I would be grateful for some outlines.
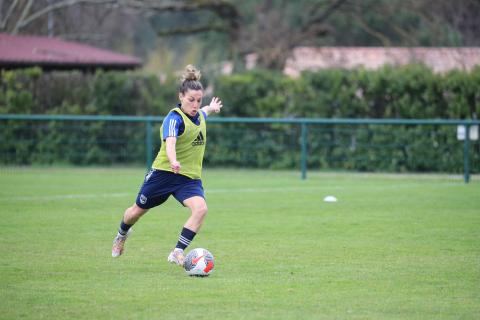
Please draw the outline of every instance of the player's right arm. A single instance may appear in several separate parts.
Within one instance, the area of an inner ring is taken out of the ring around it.
[[[177,138],[175,137],[167,137],[165,141],[166,145],[166,151],[167,157],[170,163],[171,169],[172,169],[174,173],[179,173],[181,168],[181,164],[177,161],[176,156],[176,142]]]
[[[181,166],[176,157],[176,143],[179,132],[180,125],[183,121],[180,115],[175,112],[170,112],[165,119],[163,125],[163,135],[164,141],[166,145],[166,154],[168,159],[170,163],[171,168],[174,173],[180,173]]]

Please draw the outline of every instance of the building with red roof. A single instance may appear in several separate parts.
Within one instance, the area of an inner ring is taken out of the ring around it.
[[[74,42],[66,41],[56,38],[37,36],[24,36],[12,35],[0,33],[0,69],[10,69],[32,67],[38,66],[45,70],[69,70],[74,69],[86,71],[91,71],[96,69],[115,70],[125,70],[137,68],[141,66],[141,62],[138,58]]]

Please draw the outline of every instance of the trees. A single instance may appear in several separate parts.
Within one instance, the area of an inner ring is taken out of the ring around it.
[[[147,53],[155,49],[155,38],[168,36],[176,40],[188,34],[200,52],[217,52],[215,59],[226,59],[241,62],[247,54],[256,53],[257,65],[263,68],[281,70],[294,47],[305,45],[319,46],[330,45],[357,46],[480,46],[480,20],[478,16],[480,5],[479,0],[461,0],[454,2],[447,0],[264,0],[101,0],[0,0],[0,32],[59,35],[64,38],[84,41],[109,48],[118,49],[146,57]],[[170,49],[178,57],[179,48],[174,45]]]
[[[475,0],[461,0],[453,2],[448,0],[364,0],[362,1],[351,1],[352,5],[349,10],[342,12],[335,22],[336,28],[332,35],[335,42],[346,45],[389,46],[476,46],[480,44],[480,21],[478,17],[480,10],[480,2]]]
[[[243,32],[242,43],[241,47],[245,48],[245,51],[255,52],[258,58],[257,63],[261,68],[282,70],[288,57],[296,46],[315,43],[315,40],[324,36],[328,33],[330,26],[326,21],[348,2],[345,0],[308,1],[302,0],[293,2],[286,0],[266,0],[259,1],[255,8],[255,20],[245,26]]]
[[[239,14],[237,8],[230,1],[220,0],[34,0],[18,0],[8,1],[0,0],[0,31],[12,34],[27,34],[59,36],[65,39],[71,39],[136,55],[145,58],[149,52],[155,49],[155,37],[173,36],[178,38],[182,35],[207,33],[212,31],[226,34],[230,44],[229,57],[234,56],[237,42],[239,26]],[[158,28],[155,21],[162,20],[169,20],[170,24],[165,28]],[[217,46],[215,50],[222,50]]]
[[[258,4],[254,7],[255,17],[245,27],[244,43],[240,46],[256,53],[258,57],[257,65],[270,69],[282,70],[285,62],[294,47],[303,45],[318,46],[409,46],[480,46],[480,0],[461,0],[453,2],[448,0],[351,0],[342,1],[328,0],[318,1],[300,0],[296,1],[274,0],[253,1]]]
[[[58,1],[50,0],[41,0],[37,1],[31,0],[14,0],[9,3],[2,0],[0,3],[1,14],[0,19],[0,31],[16,34],[21,30],[32,24],[34,21],[38,20],[55,11],[59,11],[74,6],[84,4],[115,9],[120,7],[141,10],[150,10],[153,12],[165,12],[206,10],[210,10],[221,17],[227,16],[234,17],[236,13],[235,7],[227,1],[211,1],[193,0],[179,1],[127,0],[62,0]],[[236,20],[230,18],[229,21],[234,24]]]

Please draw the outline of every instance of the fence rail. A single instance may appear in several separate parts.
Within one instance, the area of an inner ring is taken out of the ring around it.
[[[228,117],[210,117],[208,121],[211,123],[267,123],[290,124],[346,124],[359,125],[363,124],[382,125],[474,125],[480,125],[480,120],[474,120],[470,119],[466,120],[458,119],[366,119],[344,118],[333,118],[329,119],[323,118],[250,118]],[[48,121],[52,120],[67,121],[112,121],[135,122],[161,121],[165,118],[161,116],[134,116],[112,115],[41,115],[19,114],[0,114],[0,120],[41,120]]]
[[[480,126],[480,120],[440,119],[350,119],[286,118],[281,119],[271,118],[230,118],[212,117],[207,120],[213,124],[231,124],[246,125],[250,124],[281,125],[290,125],[294,127],[298,127],[299,137],[299,145],[301,177],[305,179],[307,175],[310,127],[335,126],[351,126],[355,127],[366,126],[431,126],[435,127],[442,126],[464,126],[465,130],[465,138],[463,141],[463,171],[464,181],[468,183],[470,179],[470,158],[471,140],[469,136],[471,126]],[[160,123],[164,117],[154,116],[124,116],[102,115],[38,115],[16,114],[0,114],[0,121],[48,121],[99,122],[97,121],[111,122],[143,123],[145,126],[145,135],[144,137],[146,166],[149,167],[153,161],[154,139],[154,125]],[[0,141],[4,139],[0,137]]]

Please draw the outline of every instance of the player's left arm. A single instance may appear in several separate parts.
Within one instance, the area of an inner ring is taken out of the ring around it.
[[[212,113],[219,113],[221,109],[223,106],[221,100],[217,97],[213,97],[209,105],[203,107],[203,108],[200,109],[207,114],[207,116],[211,114]]]

